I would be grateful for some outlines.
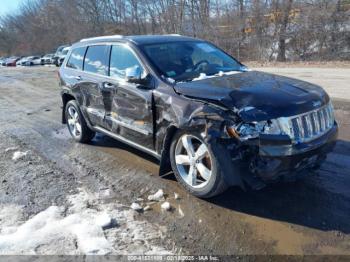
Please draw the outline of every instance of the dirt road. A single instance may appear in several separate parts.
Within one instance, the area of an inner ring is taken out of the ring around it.
[[[92,247],[85,247],[76,232],[64,234],[43,243],[34,243],[30,246],[11,246],[6,239],[23,225],[27,226],[43,212],[43,221],[47,215],[54,214],[47,224],[66,220],[72,215],[82,214],[95,219],[106,213],[113,218],[109,226],[91,236],[103,238],[109,243],[101,242],[92,251],[99,253],[156,252],[187,254],[350,254],[350,116],[350,93],[346,89],[350,80],[350,71],[332,75],[309,71],[306,79],[320,84],[324,82],[329,93],[335,97],[334,103],[340,128],[339,143],[318,172],[311,173],[301,181],[271,185],[263,190],[243,192],[240,188],[231,188],[227,193],[210,200],[203,200],[192,197],[179,187],[173,177],[158,178],[158,164],[155,159],[100,134],[88,145],[74,143],[60,120],[61,115],[59,91],[55,67],[38,67],[33,68],[0,68],[0,204],[3,210],[14,210],[10,220],[4,211],[0,213],[0,253],[8,253],[6,248],[1,249],[1,244],[5,243],[14,252],[22,249],[25,254],[32,250],[37,253],[87,253]],[[150,210],[139,213],[130,209],[131,203],[137,202],[144,206],[148,205],[147,196],[162,188],[172,207],[171,212],[160,209],[161,202],[150,203]],[[299,73],[293,71],[293,77],[303,76],[306,72],[299,68]],[[84,209],[76,208],[77,199],[84,204]],[[25,152],[25,156],[14,157],[14,152]],[[267,69],[283,74],[281,70]],[[175,199],[174,192],[181,198]]]

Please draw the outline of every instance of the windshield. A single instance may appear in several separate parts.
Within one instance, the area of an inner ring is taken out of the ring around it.
[[[167,78],[170,78],[178,82],[181,81],[190,81],[201,76],[211,76],[222,73],[234,71],[246,71],[247,68],[221,50],[206,42],[187,41],[189,42],[182,41],[180,42],[160,43],[154,44],[146,44],[140,47],[142,50],[161,75]]]

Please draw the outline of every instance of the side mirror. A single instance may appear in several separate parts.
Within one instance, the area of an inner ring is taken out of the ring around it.
[[[141,69],[139,66],[132,66],[134,67],[130,67],[125,70],[125,77],[128,82],[136,83],[140,83],[141,81],[142,74]]]

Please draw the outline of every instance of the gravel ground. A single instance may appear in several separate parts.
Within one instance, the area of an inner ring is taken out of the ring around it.
[[[181,254],[350,254],[350,179],[349,175],[350,161],[350,93],[345,91],[350,79],[349,71],[338,69],[323,71],[307,68],[288,69],[264,68],[262,70],[305,79],[323,85],[334,99],[336,115],[340,128],[339,140],[335,149],[318,172],[311,173],[305,179],[292,183],[278,183],[259,191],[243,191],[238,188],[232,188],[222,195],[210,200],[203,200],[192,197],[180,188],[172,176],[161,178],[157,176],[159,167],[155,159],[105,136],[99,135],[88,145],[77,144],[72,141],[65,127],[60,123],[61,105],[55,67],[34,67],[30,68],[0,68],[0,225],[0,253],[68,254],[99,253],[125,254],[129,252],[150,254],[159,252]],[[91,223],[98,226],[102,216],[102,221],[110,221],[107,227],[100,226],[88,236],[98,240],[87,246],[80,231],[65,229],[57,235],[50,225],[62,221],[70,226]],[[15,233],[28,228],[34,231],[39,228],[48,236],[45,241],[40,238],[29,245],[19,245]],[[149,203],[146,198],[161,188],[165,194],[163,201]],[[143,207],[149,206],[148,211],[138,212],[130,209],[131,203],[137,203]],[[161,203],[168,201],[172,208],[169,212],[161,209]],[[83,220],[73,223],[72,216]],[[27,153],[22,157],[17,153],[14,161],[15,152]],[[176,200],[174,193],[180,196]]]

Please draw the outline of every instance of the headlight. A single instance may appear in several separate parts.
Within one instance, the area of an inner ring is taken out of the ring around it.
[[[331,103],[329,104],[308,112],[288,117],[282,117],[275,119],[260,122],[242,123],[230,126],[226,128],[228,135],[235,137],[241,140],[245,140],[258,137],[259,134],[276,135],[288,135],[294,143],[298,143],[313,139],[327,132],[334,124],[335,119],[334,118],[333,107]]]
[[[273,135],[279,135],[283,133],[283,129],[281,126],[281,122],[275,119],[274,119],[272,120],[264,121],[264,123],[261,123],[259,124],[263,126],[263,129],[261,129],[261,133]]]
[[[258,137],[260,133],[261,134],[278,135],[286,133],[285,131],[284,133],[284,128],[283,123],[279,120],[274,119],[272,120],[264,121],[249,123],[242,123],[236,126],[230,126],[226,128],[228,134],[232,137],[234,137],[245,140]]]

